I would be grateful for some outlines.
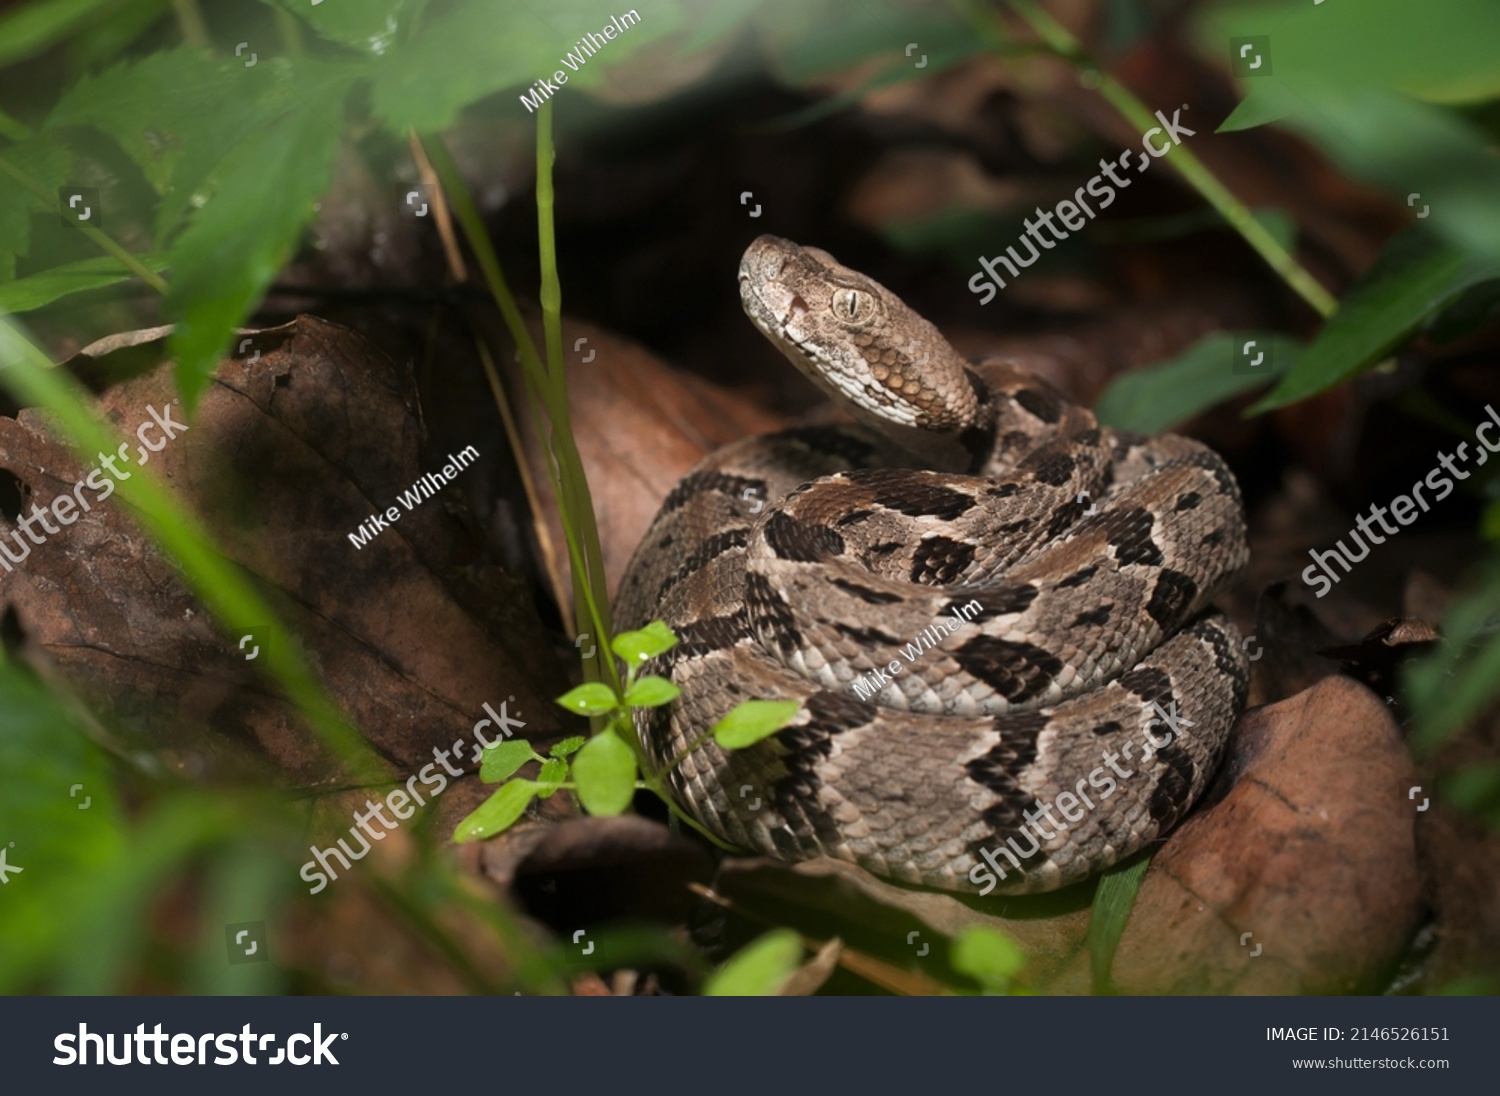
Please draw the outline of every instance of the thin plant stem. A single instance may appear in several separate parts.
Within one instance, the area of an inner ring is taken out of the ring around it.
[[[159,294],[166,295],[168,287],[165,281],[127,250],[102,231],[92,226],[79,223],[76,227],[92,242],[107,254],[117,260]],[[22,184],[43,202],[50,205],[56,198],[47,189],[5,159],[0,158],[0,170]]]
[[[434,215],[448,265],[455,282],[461,284],[468,281],[468,272],[453,228],[451,215],[442,188],[422,145],[414,132],[409,137],[409,144],[424,184],[431,192]]]
[[[530,510],[539,516],[542,512],[536,482],[522,450],[519,430],[487,344],[476,330],[473,335],[489,387],[502,419]],[[536,524],[536,532],[549,582],[560,604],[563,599],[563,580],[558,571],[552,535],[546,523],[539,520]]]
[[[1185,145],[1173,143],[1164,157],[1182,176],[1308,305],[1326,319],[1337,310],[1338,302],[1279,242]],[[1154,116],[1139,98],[1092,59],[1075,36],[1031,0],[1004,0],[1010,7],[1025,20],[1055,54],[1097,77],[1097,91],[1142,135],[1157,124]]]
[[[737,851],[736,846],[726,842],[708,830],[695,819],[680,808],[664,790],[664,777],[703,744],[712,734],[712,727],[700,734],[674,757],[659,769],[650,772],[644,757],[640,758],[644,786],[655,794],[668,808],[671,814],[715,845],[726,851]],[[631,734],[630,738],[632,746],[638,746],[637,735]]]
[[[693,817],[682,810],[663,790],[659,784],[654,784],[648,780],[646,785],[668,809],[672,816],[689,827],[717,847],[726,852],[736,852],[741,851],[738,847],[725,841],[707,829]]]
[[[544,106],[538,115],[537,198],[545,363],[541,359],[502,273],[498,259],[477,210],[448,152],[439,139],[417,140],[434,171],[516,345],[522,364],[532,411],[543,445],[568,549],[573,582],[575,626],[579,634],[592,627],[598,638],[599,659],[583,661],[586,680],[597,680],[606,674],[616,695],[622,697],[636,674],[628,667],[626,684],[621,682],[608,646],[612,635],[602,555],[588,482],[572,432],[568,408],[567,377],[561,337],[561,298],[556,255],[550,107]],[[644,786],[664,802],[673,816],[726,852],[735,849],[678,807],[662,788],[662,773],[646,773],[640,742],[626,713],[623,737],[641,763]],[[598,733],[616,733],[612,723],[601,728],[598,718],[592,721]]]
[[[702,745],[712,735],[712,728],[709,728],[680,750],[677,755],[670,760],[652,775],[652,779],[659,780],[676,767]]]
[[[304,55],[304,49],[301,20],[278,4],[272,4],[270,8],[287,57],[298,58]]]
[[[561,366],[561,340],[557,338],[557,377],[544,365],[505,278],[481,218],[456,167],[440,138],[419,138],[444,191],[450,207],[517,348],[533,402],[545,412],[546,423],[540,437],[549,456],[549,470],[574,573],[574,588],[583,607],[575,606],[575,620],[594,627],[600,649],[607,650],[611,633],[607,597],[603,596],[604,575],[601,549],[585,472],[572,434],[568,408],[565,371]],[[602,675],[619,694],[620,681],[612,659],[606,655],[584,665],[585,678],[597,681]]]
[[[549,102],[538,111],[536,168],[539,254],[542,277],[540,292],[546,346],[554,405],[566,411],[568,401],[566,367],[562,349],[560,287],[556,249],[552,171],[555,154],[552,139],[552,110]],[[563,478],[570,490],[572,515],[578,527],[586,569],[585,573],[574,572],[575,591],[582,595],[585,584],[592,596],[585,596],[593,626],[601,630],[601,640],[606,643],[612,632],[602,554],[591,495],[569,423],[564,430],[554,421],[554,444],[561,448],[560,458],[565,469],[576,470],[576,476]],[[590,623],[575,600],[575,617],[579,633]]]
[[[193,48],[207,48],[212,44],[201,12],[198,7],[196,0],[171,0],[174,12],[185,43]]]

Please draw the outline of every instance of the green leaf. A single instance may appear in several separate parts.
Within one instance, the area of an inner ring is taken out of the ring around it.
[[[562,759],[553,758],[545,761],[542,765],[537,778],[537,783],[542,789],[541,794],[543,798],[548,797],[556,791],[559,786],[567,781],[568,773],[568,763]]]
[[[626,693],[624,699],[625,704],[630,707],[656,707],[670,702],[681,695],[681,690],[668,680],[658,676],[647,676],[636,681]]]
[[[425,24],[412,41],[394,47],[374,73],[371,101],[374,112],[394,131],[436,132],[450,127],[462,108],[504,88],[523,89],[557,69],[565,40],[540,20],[531,8],[519,4],[500,11],[491,0],[458,0]],[[505,110],[526,118],[527,108],[511,97],[504,101]]]
[[[503,785],[455,827],[452,840],[459,843],[490,837],[507,829],[523,815],[526,808],[539,791],[538,785],[529,780],[514,780]]]
[[[282,7],[303,19],[321,35],[331,41],[379,56],[385,55],[398,43],[408,40],[412,29],[427,6],[429,0],[358,0],[358,3],[336,3],[316,5],[305,3],[282,3]]]
[[[507,779],[527,763],[537,757],[529,742],[517,739],[503,741],[487,747],[483,752],[480,772],[481,780],[487,783],[498,783]]]
[[[1445,237],[1452,247],[1500,262],[1500,206],[1492,198],[1500,187],[1500,160],[1493,154],[1490,137],[1481,127],[1457,113],[1380,88],[1366,85],[1310,85],[1294,93],[1279,84],[1267,84],[1264,95],[1281,97],[1281,124],[1302,134],[1352,176],[1387,190],[1424,226]]]
[[[68,38],[112,8],[123,6],[126,0],[33,0],[33,2],[20,6],[0,17],[0,68],[39,53]]]
[[[158,51],[140,59],[117,64],[97,75],[87,74],[65,92],[54,107],[46,123],[49,133],[68,126],[91,126],[119,144],[159,193],[168,190],[175,164],[190,149],[206,148],[215,164],[249,131],[246,107],[256,106],[273,77],[256,69],[249,70],[194,48]]]
[[[1500,319],[1500,279],[1491,278],[1480,282],[1464,290],[1424,325],[1423,334],[1429,339],[1438,343],[1451,342],[1476,329]]]
[[[712,727],[712,735],[720,746],[729,749],[742,749],[766,738],[788,725],[800,709],[799,702],[792,700],[769,701],[765,700],[749,700],[738,705]]]
[[[821,98],[807,106],[766,123],[765,128],[771,132],[783,132],[808,125],[834,115],[868,98],[872,92],[891,86],[923,79],[954,67],[973,56],[987,52],[986,44],[971,33],[966,39],[955,39],[945,47],[926,50],[927,64],[919,71],[912,62],[917,58],[904,58],[894,54],[891,65],[860,84]],[[972,248],[963,256],[966,261],[972,254]]]
[[[112,257],[104,256],[66,264],[4,284],[0,284],[0,312],[21,313],[42,307],[70,294],[108,286],[129,280],[134,275]],[[162,255],[142,255],[137,257],[147,267],[158,272],[166,268],[166,257]]]
[[[1233,133],[1279,122],[1293,112],[1294,105],[1291,100],[1274,93],[1252,93],[1237,106],[1217,128],[1216,133]]]
[[[664,622],[657,620],[638,630],[622,633],[616,636],[610,645],[613,652],[630,666],[636,666],[671,649],[678,642],[676,636]]]
[[[352,63],[304,60],[296,63],[268,56],[249,68],[234,58],[218,58],[199,50],[186,48],[155,53],[135,61],[118,64],[97,75],[86,75],[62,96],[47,120],[48,133],[70,126],[91,126],[119,144],[161,196],[156,215],[155,237],[160,247],[211,194],[214,173],[238,147],[297,111],[324,109],[331,132],[337,129],[341,113],[339,98],[361,69]]]
[[[1465,252],[1500,264],[1500,204],[1493,199],[1500,190],[1500,159],[1494,155],[1493,139],[1483,130],[1457,113],[1393,94],[1353,88],[1346,94],[1321,97],[1316,112],[1297,116],[1292,123],[1354,176],[1383,187],[1396,196],[1414,218],[1425,212],[1421,222]]]
[[[613,731],[607,730],[590,738],[573,760],[572,772],[577,797],[588,813],[597,816],[610,816],[622,813],[633,800],[637,775],[637,759],[631,748]]]
[[[1025,968],[1027,961],[1024,951],[1011,937],[995,929],[981,925],[971,925],[958,933],[952,940],[950,947],[950,961],[955,970],[976,980],[989,991],[1004,990]]]
[[[1299,97],[1330,81],[1345,86],[1364,84],[1385,86],[1434,103],[1478,102],[1500,96],[1500,68],[1495,65],[1494,43],[1500,39],[1500,8],[1489,0],[1360,0],[1356,3],[1258,3],[1204,6],[1199,40],[1210,56],[1228,58],[1230,38],[1269,35],[1270,74],[1242,78],[1251,104],[1282,86]]]
[[[0,150],[0,218],[0,282],[14,277],[14,257],[29,254],[32,214],[37,213],[59,215],[58,189],[66,184],[72,161],[69,152],[56,141],[34,136]],[[24,178],[42,190],[40,195],[16,176]]]
[[[553,81],[560,96],[577,95],[573,89],[601,85],[607,71],[648,45],[684,27],[684,11],[691,8],[696,18],[707,8],[687,0],[655,0],[639,21],[617,32],[626,11],[611,0],[549,0],[545,5],[515,4],[497,7],[494,0],[456,0],[439,8],[410,40],[393,49],[376,70],[371,100],[376,114],[399,133],[411,129],[423,133],[447,129],[462,109],[492,94],[502,92],[498,108],[507,116],[526,120],[529,112],[519,99],[538,79]],[[614,36],[590,56],[575,45],[586,33],[601,34],[607,27]],[[647,59],[647,76],[658,65]],[[569,54],[576,58],[573,65],[562,59]]]
[[[1427,228],[1417,227],[1393,236],[1372,268],[1349,290],[1339,308],[1278,386],[1250,410],[1258,413],[1305,399],[1347,380],[1378,361],[1406,339],[1421,323],[1436,315],[1467,288],[1500,273],[1500,264],[1472,260],[1461,250],[1434,236]]]
[[[1097,401],[1096,414],[1101,423],[1120,430],[1157,434],[1248,390],[1268,384],[1293,366],[1301,350],[1296,340],[1264,332],[1217,333],[1204,338],[1172,360],[1117,376]],[[1248,363],[1265,350],[1262,364],[1252,367]],[[1253,342],[1252,354],[1247,357],[1243,349]]]
[[[565,739],[555,745],[549,752],[550,756],[554,758],[565,758],[576,752],[588,740],[583,736],[574,736]]]
[[[597,715],[612,711],[619,707],[619,701],[613,690],[600,682],[588,682],[575,687],[557,699],[556,703],[570,711],[584,715]]]
[[[797,933],[789,929],[775,929],[748,944],[709,977],[702,991],[702,996],[775,996],[796,969],[803,956],[803,946]]]
[[[1117,947],[1124,930],[1141,884],[1150,865],[1150,855],[1143,855],[1129,863],[1112,867],[1102,876],[1096,890],[1090,916],[1087,938],[1094,991],[1099,994],[1111,993],[1110,972]]]
[[[313,203],[327,187],[338,140],[336,125],[343,93],[325,87],[327,99],[313,99],[270,127],[245,139],[214,172],[215,195],[170,249],[170,263],[175,272],[167,303],[179,321],[169,343],[176,362],[176,382],[186,407],[191,409],[205,388],[235,330],[295,251],[302,231],[313,215]]]
[[[74,73],[98,71],[119,57],[142,37],[160,20],[169,16],[171,0],[133,0],[126,4],[115,4],[99,18],[90,22],[68,38],[67,46],[69,69]]]
[[[884,54],[904,64],[907,70],[918,77],[991,47],[951,5],[870,4],[867,0],[822,0],[816,4],[800,0],[767,0],[755,12],[756,35],[775,72],[783,81],[798,85],[813,84],[830,74],[854,68]],[[920,50],[906,57],[904,46],[915,40]],[[924,54],[927,59],[922,69],[916,69]],[[826,33],[829,26],[837,26],[838,33]]]

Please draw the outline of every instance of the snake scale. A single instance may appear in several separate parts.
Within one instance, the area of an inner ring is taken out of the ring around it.
[[[968,365],[932,326],[888,290],[822,251],[764,235],[749,246],[738,271],[743,306],[755,326],[855,419],[855,425],[799,428],[737,442],[706,457],[670,492],[627,568],[617,599],[616,622],[629,629],[660,617],[679,635],[679,644],[644,667],[670,678],[683,692],[667,706],[636,710],[636,730],[655,765],[666,763],[742,700],[792,698],[802,706],[787,728],[747,749],[723,751],[709,738],[673,771],[667,789],[684,809],[727,842],[787,861],[833,856],[895,881],[957,891],[1025,894],[1060,888],[1118,861],[1172,828],[1207,786],[1245,697],[1249,667],[1235,626],[1207,606],[1247,564],[1245,514],[1236,481],[1218,454],[1190,438],[1116,433],[1032,374],[999,360]]]

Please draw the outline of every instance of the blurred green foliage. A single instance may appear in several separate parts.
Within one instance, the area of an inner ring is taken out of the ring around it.
[[[1250,58],[1261,58],[1261,71],[1239,70],[1245,98],[1219,129],[1227,133],[1273,123],[1305,136],[1349,174],[1387,190],[1412,211],[1414,228],[1389,240],[1383,256],[1347,293],[1339,308],[1289,369],[1278,352],[1279,385],[1252,410],[1261,412],[1316,395],[1371,368],[1418,333],[1442,321],[1445,310],[1475,285],[1500,276],[1500,160],[1493,152],[1496,133],[1481,126],[1472,107],[1500,96],[1500,65],[1490,36],[1500,31],[1500,7],[1486,0],[1437,0],[1417,5],[1398,0],[1366,0],[1359,4],[1312,5],[1291,0],[1254,0],[1230,5],[1204,5],[1196,25],[1196,42],[1203,53],[1233,67],[1236,41],[1251,40]],[[1205,386],[1191,402],[1174,397],[1177,377],[1165,366],[1156,372],[1158,393],[1173,403],[1179,420],[1220,401],[1220,393]],[[1150,380],[1134,375],[1115,382],[1132,386],[1133,403],[1149,399]],[[1488,320],[1474,313],[1468,326],[1445,332],[1451,338]]]
[[[166,879],[196,864],[215,864],[219,875],[208,896],[232,922],[264,919],[292,877],[267,867],[284,863],[292,834],[285,807],[264,796],[215,794],[183,788],[138,812],[127,812],[117,788],[120,764],[134,777],[164,779],[142,760],[112,758],[99,744],[88,717],[14,665],[0,666],[0,833],[12,873],[0,898],[0,993],[17,993],[42,985],[64,993],[112,993],[147,973],[134,962],[144,947],[148,908]],[[196,992],[267,992],[280,988],[280,971],[264,964],[227,965],[222,932],[183,952],[195,964],[166,972]]]

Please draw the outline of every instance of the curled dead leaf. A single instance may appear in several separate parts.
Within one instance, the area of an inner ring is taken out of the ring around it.
[[[1349,678],[1331,677],[1285,701],[1249,712],[1238,723],[1225,766],[1207,801],[1173,833],[1150,867],[1117,952],[1111,978],[1121,993],[1343,994],[1375,991],[1385,984],[1424,910],[1414,831],[1418,813],[1408,794],[1417,780],[1399,729],[1378,696]]]

